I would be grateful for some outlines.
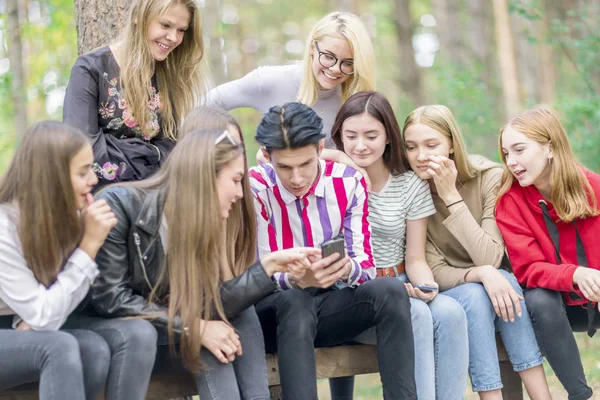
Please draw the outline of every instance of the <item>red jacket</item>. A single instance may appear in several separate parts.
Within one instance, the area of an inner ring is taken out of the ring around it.
[[[556,223],[559,233],[562,264],[557,264],[553,242],[548,232],[538,201],[544,199],[534,186],[522,187],[516,181],[508,192],[500,198],[496,208],[496,221],[505,241],[509,258],[513,267],[513,271],[519,282],[529,288],[544,288],[563,292],[564,302],[571,305],[584,304],[587,300],[572,300],[567,293],[575,291],[583,298],[583,294],[573,284],[573,276],[577,267],[576,240],[575,224],[560,221]],[[600,216],[577,220],[577,227],[586,252],[588,266],[595,269],[600,269]],[[585,175],[589,181],[598,200],[600,203],[600,175],[583,169]],[[550,215],[555,222],[559,219],[551,203],[547,201]]]

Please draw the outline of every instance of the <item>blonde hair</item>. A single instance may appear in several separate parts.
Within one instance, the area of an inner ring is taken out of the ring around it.
[[[18,218],[14,215],[24,257],[28,268],[31,269],[37,281],[48,287],[54,283],[58,275],[77,246],[83,234],[83,222],[79,217],[70,172],[70,164],[74,156],[86,146],[90,146],[87,137],[77,129],[57,121],[43,121],[32,125],[24,134],[20,144],[6,172],[0,179],[0,204],[16,204],[18,212]]]
[[[245,174],[242,178],[242,188],[244,197],[234,204],[230,212],[230,216],[227,220],[227,238],[229,238],[226,248],[227,259],[234,275],[238,275],[245,271],[256,259],[256,221],[248,176]],[[243,133],[240,126],[233,116],[223,109],[213,106],[204,106],[197,108],[187,115],[180,133],[180,137],[197,130],[216,129],[222,132],[232,126],[238,130],[245,155],[245,143]],[[244,159],[245,171],[249,169],[246,155]]]
[[[442,105],[426,105],[413,110],[406,118],[402,131],[402,139],[404,140],[406,130],[412,125],[419,124],[425,125],[441,133],[450,139],[453,153],[449,154],[449,158],[453,160],[457,168],[459,181],[464,182],[468,181],[476,176],[477,170],[469,161],[465,143],[462,134],[454,117],[450,109]]]
[[[126,187],[135,187],[147,190],[158,190],[165,200],[163,214],[168,222],[168,250],[157,281],[149,298],[153,301],[164,294],[164,287],[168,284],[168,333],[171,350],[175,352],[174,329],[174,318],[181,317],[181,326],[186,328],[185,333],[180,336],[179,354],[184,364],[191,372],[198,373],[202,368],[200,354],[203,331],[201,320],[207,321],[217,319],[227,322],[219,294],[220,268],[224,244],[223,226],[216,184],[218,175],[222,169],[242,154],[243,150],[241,144],[233,145],[227,139],[215,144],[216,138],[221,134],[222,130],[205,130],[188,133],[176,145],[165,164],[153,177],[142,181],[117,184]],[[242,245],[253,247],[253,243],[246,242]],[[234,243],[238,238],[231,238]]]
[[[511,118],[505,126],[501,129],[499,139],[500,156],[504,164],[504,170],[502,175],[498,198],[507,192],[514,183],[514,177],[506,165],[506,158],[502,150],[502,136],[506,128],[509,127],[542,145],[550,145],[552,153],[550,179],[550,186],[552,191],[550,200],[558,216],[562,221],[569,222],[579,218],[584,218],[598,215],[597,200],[592,188],[581,169],[573,153],[566,133],[554,109],[547,105],[539,105]]]
[[[120,84],[129,107],[142,133],[152,132],[147,104],[154,99],[151,85],[152,77],[155,73],[160,99],[160,124],[163,135],[176,141],[179,125],[187,113],[192,110],[204,90],[204,86],[201,71],[201,61],[204,54],[204,48],[200,13],[196,0],[134,0],[130,8],[126,26],[121,37],[124,55],[121,68]],[[176,4],[184,5],[191,14],[191,21],[180,45],[173,49],[164,61],[154,61],[147,37],[149,25]]]
[[[342,103],[355,93],[365,90],[373,90],[375,86],[375,60],[372,42],[364,25],[358,17],[353,14],[345,12],[334,12],[325,16],[317,22],[311,31],[306,42],[303,60],[303,75],[296,100],[311,107],[317,100],[319,86],[312,69],[313,57],[318,57],[314,49],[314,42],[320,40],[326,36],[342,37],[346,39],[352,52],[354,61],[354,74],[342,84]]]

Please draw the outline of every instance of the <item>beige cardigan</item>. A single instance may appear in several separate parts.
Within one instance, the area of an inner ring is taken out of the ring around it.
[[[496,189],[499,184],[502,171],[499,164],[493,162],[481,156],[470,156],[469,161],[478,171],[476,177],[464,183],[458,190],[464,201],[458,205],[454,213],[450,214],[442,200],[436,194],[432,194],[437,213],[429,217],[428,223],[426,252],[428,263],[432,269],[436,281],[442,291],[450,289],[464,283],[466,274],[475,266],[490,265],[496,267],[500,265],[505,249],[503,239],[495,221],[494,212],[496,200]]]

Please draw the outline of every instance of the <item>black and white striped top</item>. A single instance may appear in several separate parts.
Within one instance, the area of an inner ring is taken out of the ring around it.
[[[396,176],[390,175],[388,181],[379,193],[371,192],[368,199],[369,211],[368,219],[371,227],[371,239],[374,259],[376,267],[383,268],[395,266],[404,261],[406,240],[406,221],[420,219],[432,215],[436,212],[432,199],[428,183],[419,178],[412,170]]]

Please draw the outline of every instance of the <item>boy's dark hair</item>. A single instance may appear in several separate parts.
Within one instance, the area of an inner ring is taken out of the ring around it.
[[[310,107],[298,102],[290,102],[280,106],[273,106],[263,117],[257,129],[256,140],[260,145],[264,146],[268,154],[273,150],[292,149],[301,148],[310,145],[318,146],[320,140],[326,136],[322,133],[323,125],[322,120]]]

